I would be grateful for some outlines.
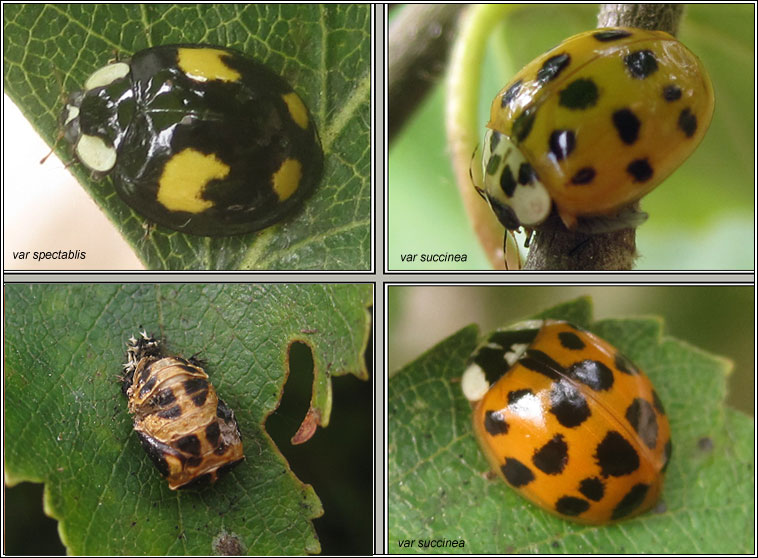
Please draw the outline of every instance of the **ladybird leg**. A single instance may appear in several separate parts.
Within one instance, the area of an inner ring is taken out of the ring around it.
[[[582,218],[575,222],[575,226],[574,231],[592,235],[609,233],[624,229],[629,229],[636,228],[643,224],[648,218],[648,214],[638,209],[635,203],[620,210],[617,214],[609,216],[599,216]]]
[[[524,248],[529,248],[535,232],[535,230],[530,228],[524,227],[524,230],[526,234],[526,237],[524,241]]]
[[[507,228],[504,233],[503,248],[504,260],[505,270],[509,272],[508,257],[508,240],[509,232]]]
[[[151,239],[152,234],[155,229],[155,224],[150,221],[145,221],[142,225],[144,232],[140,242],[146,242]]]

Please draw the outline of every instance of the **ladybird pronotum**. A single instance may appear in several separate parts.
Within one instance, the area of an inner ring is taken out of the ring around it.
[[[662,404],[647,376],[615,348],[594,334],[563,321],[547,320],[520,324],[511,329],[497,330],[475,351],[461,382],[464,393],[473,405],[473,428],[481,448],[494,471],[524,497],[555,515],[582,523],[596,524],[616,521],[637,515],[653,507],[660,497],[665,472],[672,450],[669,423]]]
[[[161,474],[167,478],[170,489],[189,488],[215,482],[220,475],[237,465],[244,459],[241,437],[233,411],[219,398],[205,371],[197,360],[164,355],[159,341],[142,332],[138,338],[129,338],[122,388],[128,399],[128,410],[133,416],[134,428],[143,447]]]

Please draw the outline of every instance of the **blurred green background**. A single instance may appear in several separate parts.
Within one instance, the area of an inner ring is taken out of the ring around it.
[[[583,296],[590,296],[593,301],[595,319],[643,316],[661,316],[664,321],[664,334],[677,338],[709,352],[732,359],[735,368],[728,380],[728,404],[752,416],[754,412],[755,382],[755,348],[754,291],[752,286],[676,286],[390,286],[388,297],[388,369],[391,374],[464,326],[474,323],[479,325],[481,335],[532,315],[551,306]]]
[[[754,4],[699,4],[686,6],[678,38],[701,59],[711,75],[716,99],[714,119],[700,147],[672,176],[642,200],[642,208],[651,218],[637,230],[638,254],[636,269],[687,270],[754,269],[754,73]],[[445,82],[441,82],[390,146],[388,179],[389,269],[422,269],[421,264],[400,262],[401,253],[467,253],[467,263],[425,264],[427,269],[491,269],[466,218],[453,177],[445,139],[444,106]],[[493,97],[524,64],[571,35],[596,27],[597,5],[534,5],[516,11],[504,21],[501,31],[508,51],[488,54],[485,60],[479,110],[482,137]]]
[[[304,344],[294,343],[290,352],[291,372],[287,381],[280,406],[266,421],[266,428],[299,479],[313,486],[324,507],[324,516],[313,521],[324,555],[370,555],[373,550],[373,509],[371,505],[373,489],[373,416],[372,412],[373,349],[370,344],[366,351],[366,364],[370,380],[362,381],[351,375],[333,378],[333,407],[329,427],[317,429],[312,440],[294,447],[289,440],[297,430],[308,409],[313,379],[313,363],[310,351]],[[42,509],[42,484],[22,483],[12,488],[5,488],[5,510],[13,512],[5,514],[3,555],[65,555],[66,551],[58,537],[56,521],[44,515]],[[123,413],[127,412],[124,398]]]

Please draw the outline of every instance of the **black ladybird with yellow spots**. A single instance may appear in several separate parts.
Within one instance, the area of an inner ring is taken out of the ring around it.
[[[215,482],[219,476],[240,463],[244,458],[240,432],[233,412],[217,395],[200,363],[192,358],[188,360],[175,356],[165,356],[157,340],[141,332],[139,338],[129,339],[122,390],[128,398],[128,408],[133,417],[135,430],[143,447],[161,474],[166,477],[172,490],[199,486]]]
[[[73,146],[76,157],[98,175],[112,174],[118,195],[133,209],[155,223],[192,235],[221,236],[241,234],[265,228],[287,216],[314,189],[323,171],[323,154],[314,122],[302,99],[282,77],[236,50],[206,45],[165,45],[138,51],[130,60],[113,62],[94,72],[86,81],[83,90],[71,94],[61,117],[65,137]]]

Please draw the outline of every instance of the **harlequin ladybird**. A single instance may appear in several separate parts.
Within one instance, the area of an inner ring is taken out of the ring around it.
[[[142,332],[138,339],[129,339],[122,390],[128,399],[128,410],[133,416],[135,430],[143,447],[161,474],[167,477],[170,489],[189,488],[215,482],[219,476],[240,463],[244,458],[240,432],[233,412],[217,395],[200,363],[192,358],[187,360],[177,356],[165,356],[158,341]]]
[[[63,135],[73,146],[76,157],[97,175],[112,174],[117,194],[136,211],[157,224],[186,233],[208,236],[236,235],[262,229],[289,215],[316,186],[322,172],[323,156],[316,128],[305,104],[288,83],[265,66],[232,49],[205,45],[165,45],[138,51],[130,60],[113,62],[94,72],[86,81],[83,90],[71,94],[61,116]]]
[[[561,321],[546,320],[520,324],[513,329],[497,330],[476,350],[462,379],[463,394],[474,403],[473,424],[477,439],[492,468],[511,486],[532,502],[561,517],[583,523],[595,524],[621,520],[649,510],[659,498],[672,448],[668,421],[663,406],[647,376],[610,344],[589,332]]]
[[[713,89],[703,65],[684,45],[665,32],[620,27],[599,29],[575,35],[525,66],[494,98],[483,144],[483,188],[476,188],[508,231],[540,225],[548,216],[553,204],[567,229],[575,228],[578,217],[613,217],[624,207],[644,196],[677,168],[697,147],[710,124],[714,104]],[[606,225],[606,231],[630,226],[620,217],[615,225]]]

